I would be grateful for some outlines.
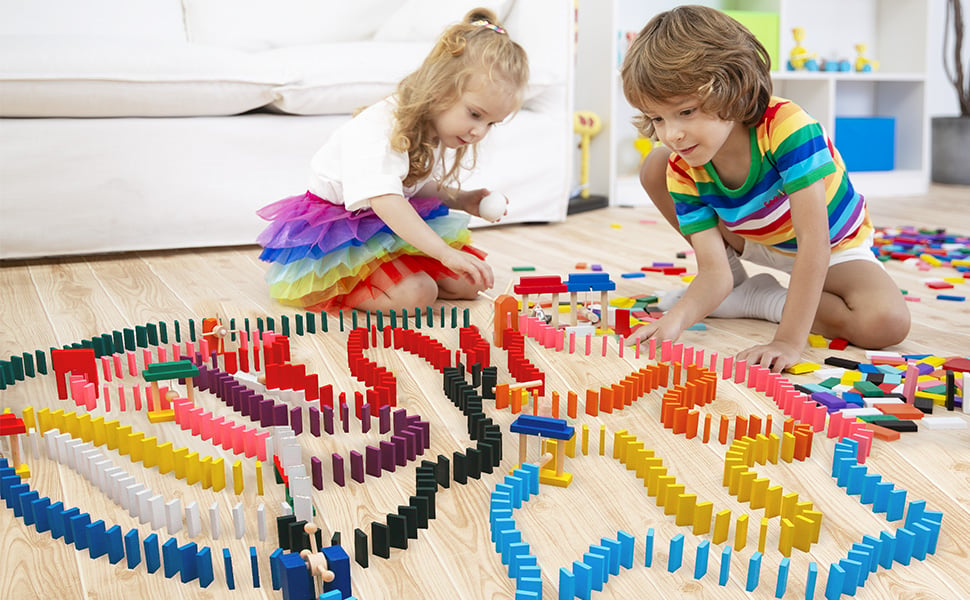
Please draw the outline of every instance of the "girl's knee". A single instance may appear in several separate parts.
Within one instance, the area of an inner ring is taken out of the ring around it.
[[[911,324],[910,312],[904,304],[902,307],[894,306],[886,306],[870,310],[857,314],[851,328],[855,330],[852,341],[857,346],[870,349],[877,349],[892,346],[905,340],[909,333]]]

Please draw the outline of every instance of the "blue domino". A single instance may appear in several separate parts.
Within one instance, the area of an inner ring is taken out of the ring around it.
[[[166,578],[171,578],[178,574],[181,567],[180,560],[181,556],[177,544],[177,540],[173,537],[162,544],[163,573]]]
[[[205,588],[209,586],[214,579],[214,574],[210,547],[203,547],[197,554],[196,558],[197,574],[200,587]]]
[[[602,557],[603,561],[603,569],[602,578],[604,583],[609,580],[609,576],[613,574],[611,566],[611,551],[607,548],[601,545],[590,545],[589,550],[590,554],[595,554]]]
[[[107,541],[107,552],[110,564],[118,564],[125,555],[125,551],[123,542],[123,538],[120,525],[115,524],[106,531]]]
[[[671,539],[669,546],[668,572],[675,572],[681,567],[684,542],[684,538],[683,534],[678,534]]]
[[[501,562],[505,565],[509,565],[511,556],[511,547],[513,544],[521,542],[521,531],[516,529],[510,529],[500,532],[499,537],[499,543],[501,551]]]
[[[719,585],[724,587],[727,583],[729,578],[730,570],[731,547],[726,545],[722,550],[719,574]]]
[[[25,525],[34,525],[35,521],[33,505],[32,506],[33,501],[38,500],[40,496],[38,491],[28,489],[28,491],[20,495],[19,502]]]
[[[560,568],[559,573],[559,589],[558,600],[573,600],[576,596],[576,578],[574,574],[565,568]]]
[[[20,500],[21,496],[29,492],[29,485],[24,483],[16,483],[9,486],[6,499],[8,508],[12,509],[14,513],[14,516],[19,518],[23,516],[22,506]]]
[[[593,576],[593,569],[586,563],[579,561],[573,561],[573,571],[575,578],[575,596],[581,600],[590,600],[591,588]]]
[[[527,480],[529,484],[530,493],[534,495],[539,494],[539,465],[532,463],[525,463],[515,470],[516,474],[520,469],[528,474]]]
[[[48,508],[51,504],[51,501],[49,497],[42,497],[35,500],[31,503],[34,514],[34,526],[39,533],[49,531],[49,513]]]
[[[787,557],[783,557],[779,565],[775,591],[775,598],[782,598],[786,592],[788,579],[790,568],[790,559]]]
[[[878,474],[866,474],[864,478],[860,501],[863,504],[873,504],[875,498],[876,486],[881,480],[882,476]]]
[[[867,472],[867,467],[864,465],[857,464],[848,467],[847,471],[848,473],[846,484],[846,495],[854,495],[861,494],[863,489],[864,477]]]
[[[828,600],[840,600],[843,591],[845,578],[845,571],[836,563],[831,564],[828,579],[825,588],[824,597]]]
[[[520,577],[520,572],[523,567],[537,566],[537,557],[532,554],[520,554],[511,558],[509,568],[509,577],[517,579]]]
[[[605,558],[601,555],[588,552],[583,554],[583,562],[591,567],[591,589],[597,591],[602,591],[605,579],[608,575]]]
[[[881,544],[879,563],[885,569],[891,569],[894,560],[896,544],[896,539],[894,535],[883,530],[880,534],[880,540]]]
[[[620,559],[621,566],[627,569],[633,568],[633,558],[635,546],[635,540],[634,536],[623,531],[619,531],[617,537],[621,546]]]
[[[707,573],[710,544],[709,540],[703,540],[697,547],[695,555],[695,563],[694,578],[700,580]]]
[[[161,566],[161,559],[157,535],[154,532],[145,537],[143,544],[146,567],[149,573],[155,573]]]
[[[235,589],[235,583],[230,549],[226,548],[223,548],[223,553],[224,571],[225,569],[227,587],[230,591]]]
[[[913,557],[919,560],[925,560],[927,553],[927,549],[931,533],[929,529],[921,523],[917,522],[908,528],[913,532],[915,536],[913,548]]]
[[[81,513],[73,516],[68,519],[68,525],[65,530],[70,529],[76,550],[80,550],[87,549],[88,545],[87,532],[87,526],[91,522],[89,514],[85,513]]]
[[[282,548],[277,548],[270,554],[269,559],[272,590],[280,590],[282,587],[282,574],[281,572],[283,567],[282,562],[283,551]]]
[[[134,569],[137,565],[141,563],[141,553],[139,539],[138,530],[134,528],[124,535],[124,550],[127,561],[126,561],[128,569]]]
[[[809,565],[808,572],[806,578],[805,598],[808,599],[814,598],[815,594],[818,572],[817,563],[813,561]]]
[[[177,548],[179,567],[180,579],[182,583],[187,583],[198,578],[198,546],[195,542],[190,542]]]
[[[645,562],[645,567],[652,567],[653,550],[654,540],[655,535],[654,528],[649,528],[646,537]]]
[[[621,564],[622,545],[620,541],[607,538],[601,538],[601,546],[609,550],[609,567],[611,575],[619,575]]]
[[[896,542],[894,557],[895,561],[905,566],[908,566],[913,555],[913,549],[916,535],[913,532],[903,527],[897,529],[895,534]]]
[[[761,552],[755,552],[749,560],[746,587],[746,591],[751,592],[759,586],[762,557],[763,556]]]
[[[85,526],[85,536],[89,551],[89,555],[91,559],[95,559],[99,558],[107,553],[107,538],[104,520],[99,520]]]
[[[255,547],[251,546],[250,549],[250,560],[252,575],[253,585],[256,589],[260,587],[260,581],[258,565],[258,559]]]
[[[845,594],[851,596],[855,595],[859,583],[860,571],[863,571],[862,566],[859,562],[846,558],[839,560],[838,567],[842,570],[841,579],[841,594]],[[830,575],[830,583],[831,581],[831,573]]]
[[[889,494],[886,510],[886,519],[891,522],[899,520],[903,518],[906,502],[907,491],[904,489],[893,489]]]

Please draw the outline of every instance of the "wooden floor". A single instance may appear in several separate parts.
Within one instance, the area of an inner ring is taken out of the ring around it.
[[[581,416],[573,424],[591,428],[589,454],[567,460],[574,483],[567,489],[546,487],[513,515],[543,572],[543,599],[558,598],[559,567],[569,567],[594,545],[622,530],[636,536],[634,567],[612,577],[595,598],[689,597],[693,598],[774,597],[780,562],[777,518],[770,525],[757,590],[744,591],[763,513],[737,501],[721,484],[725,446],[672,435],[659,424],[659,392],[614,415]],[[255,247],[0,263],[0,354],[4,357],[55,347],[145,323],[201,321],[204,316],[241,320],[297,314],[268,299]],[[285,496],[266,469],[264,496],[255,492],[255,461],[242,459],[247,486],[239,497],[231,489],[216,493],[135,464],[104,448],[109,459],[160,494],[202,506],[202,535],[190,540],[184,529],[174,535],[179,546],[191,541],[211,548],[216,580],[206,589],[147,572],[143,563],[133,570],[90,555],[23,524],[6,506],[0,509],[0,598],[228,598],[222,548],[231,551],[236,587],[231,598],[281,597],[272,590],[267,556],[276,548],[275,520]],[[516,589],[489,540],[488,509],[490,493],[516,461],[519,440],[507,430],[513,416],[486,402],[486,413],[502,426],[505,458],[499,471],[437,492],[437,518],[404,550],[392,549],[390,560],[371,556],[368,569],[351,562],[354,593],[359,598],[494,599],[514,597]],[[922,429],[893,442],[875,441],[867,468],[944,516],[936,555],[871,573],[858,598],[970,598],[967,542],[970,538],[970,429],[938,432]],[[650,208],[611,208],[571,216],[565,224],[498,227],[474,232],[475,243],[489,253],[501,294],[519,274],[512,267],[535,266],[535,274],[567,275],[579,262],[601,264],[617,283],[616,296],[633,296],[686,285],[679,279],[650,273],[639,279],[621,277],[655,261],[671,261],[693,270],[693,261],[674,257],[687,246]],[[815,598],[822,598],[831,564],[847,557],[853,543],[898,528],[837,486],[830,475],[834,441],[818,434],[808,461],[759,467],[759,472],[823,513],[821,536],[810,552],[792,553],[786,598],[804,598],[809,565],[816,562],[819,572]],[[717,585],[723,544],[711,544],[708,574],[695,580],[695,552],[712,534],[695,535],[657,507],[637,478],[612,458],[612,433],[623,430],[635,435],[658,455],[687,491],[732,512],[731,543],[737,515],[751,513],[747,547],[732,553],[730,578],[725,587]],[[355,527],[366,532],[414,494],[414,464],[339,489],[332,481],[330,455],[377,444],[377,433],[361,434],[358,429],[323,437],[299,436],[307,465],[313,455],[323,459],[325,486],[312,497],[326,535],[338,530],[351,557]],[[367,356],[397,374],[399,405],[431,422],[431,447],[424,457],[449,456],[471,445],[462,416],[443,395],[440,375],[416,356],[381,348],[367,351]],[[940,268],[926,273],[894,261],[886,266],[902,288],[921,300],[910,304],[914,322],[909,338],[891,352],[970,356],[970,303],[938,301],[922,279],[951,275]],[[170,534],[139,522],[76,472],[41,455],[30,459],[30,486],[46,496],[144,537],[154,531],[163,543]],[[526,354],[546,376],[549,389],[561,394],[609,385],[649,362],[628,350],[622,359],[611,341],[608,357],[552,353],[529,341]],[[970,188],[934,186],[926,197],[870,199],[874,220],[878,226],[916,225],[970,235]],[[329,333],[291,337],[292,359],[348,395],[365,389],[346,369],[346,336],[331,318]],[[680,342],[724,357],[770,338],[774,325],[755,321],[707,319],[705,331],[687,331]],[[773,416],[773,432],[780,433],[784,416],[767,397],[730,382],[718,381],[718,400],[701,410],[712,414]],[[144,413],[119,412],[116,400],[111,412],[93,411],[180,446],[233,462],[237,457],[168,423],[150,425]],[[37,377],[0,390],[0,409],[74,408],[74,402],[57,400],[53,377]],[[485,333],[491,330],[492,306],[485,300],[458,304]],[[821,363],[829,355],[864,361],[864,351],[851,347],[843,351],[809,349],[805,359]],[[683,567],[669,573],[667,556],[671,538],[684,534]],[[437,326],[423,331],[454,351],[458,346],[458,331]],[[242,501],[248,524],[242,540],[233,535],[232,508]],[[261,542],[256,533],[256,510],[262,502],[270,522],[270,536]],[[197,394],[196,403],[219,416],[234,414],[207,394]],[[505,351],[491,347],[500,382],[510,382]],[[262,587],[254,589],[248,548],[256,547]],[[207,508],[215,504],[221,518],[221,536],[213,539]],[[652,567],[644,567],[646,534],[655,531]],[[604,456],[599,455],[599,426],[608,431]],[[794,381],[813,382],[812,376],[791,377]]]

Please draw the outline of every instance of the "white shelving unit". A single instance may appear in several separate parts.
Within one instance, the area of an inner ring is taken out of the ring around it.
[[[895,121],[894,169],[890,171],[851,171],[853,185],[867,197],[926,193],[929,183],[929,125],[927,87],[930,0],[816,0],[810,3],[799,0],[738,0],[699,2],[721,9],[777,13],[779,36],[778,63],[773,65],[774,94],[797,102],[821,123],[838,147],[835,124],[836,117],[892,117]],[[664,0],[579,0],[576,110],[595,110],[604,121],[604,131],[591,143],[590,188],[593,193],[608,195],[611,205],[638,205],[650,202],[638,184],[637,172],[640,156],[633,145],[637,133],[631,122],[635,112],[623,96],[619,72],[628,34],[635,35],[653,15],[681,3]],[[855,63],[855,43],[867,43],[867,57],[880,61],[878,70],[866,73],[786,71],[786,61],[795,42],[790,31],[798,25],[807,31],[802,45],[821,59],[845,59]]]

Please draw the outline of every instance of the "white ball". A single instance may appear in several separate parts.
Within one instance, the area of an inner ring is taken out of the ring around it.
[[[495,193],[490,193],[482,199],[479,205],[479,213],[482,218],[490,222],[496,222],[505,214],[507,206],[507,199],[503,194]]]

